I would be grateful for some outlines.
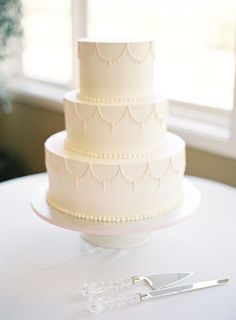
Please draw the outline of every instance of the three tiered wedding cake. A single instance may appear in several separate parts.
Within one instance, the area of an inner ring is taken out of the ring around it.
[[[73,91],[66,94],[64,102],[66,125],[66,131],[57,133],[49,138],[45,143],[46,165],[49,178],[49,188],[47,194],[47,201],[49,205],[66,214],[93,221],[126,222],[152,218],[169,212],[180,206],[183,200],[183,191],[182,186],[185,167],[185,142],[179,137],[166,131],[168,111],[167,101],[156,96],[153,89],[153,79],[155,52],[153,42],[145,41],[105,41],[85,39],[79,39],[78,48],[80,63],[80,91]]]

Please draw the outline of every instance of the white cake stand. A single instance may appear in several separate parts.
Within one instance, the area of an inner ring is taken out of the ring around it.
[[[45,177],[45,181],[34,190],[31,204],[33,209],[38,216],[44,220],[54,225],[71,230],[81,232],[84,239],[90,243],[98,246],[114,248],[127,248],[137,246],[145,243],[150,239],[152,231],[169,227],[183,221],[187,218],[196,210],[200,203],[201,199],[200,193],[196,186],[187,178],[184,178],[183,187],[185,196],[184,201],[181,207],[173,211],[162,216],[136,222],[122,222],[118,223],[110,222],[95,222],[77,218],[65,214],[49,206],[46,200],[46,194],[48,187],[47,177]]]

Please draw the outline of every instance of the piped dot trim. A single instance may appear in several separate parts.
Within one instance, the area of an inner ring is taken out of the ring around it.
[[[47,195],[46,199],[49,205],[56,209],[57,210],[67,215],[69,215],[76,218],[93,222],[108,222],[119,223],[136,222],[161,217],[173,211],[179,207],[180,207],[183,202],[184,198],[183,194],[180,199],[179,199],[172,205],[162,209],[156,210],[154,209],[153,211],[142,214],[137,214],[126,216],[120,216],[112,217],[99,215],[99,216],[89,214],[77,211],[72,211],[67,209],[60,206],[50,199],[51,198]]]

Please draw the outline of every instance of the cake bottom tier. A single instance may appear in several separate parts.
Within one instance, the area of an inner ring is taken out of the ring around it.
[[[159,150],[156,154],[143,159],[117,160],[102,160],[85,157],[72,152],[64,148],[65,132],[59,132],[48,139],[45,143],[46,166],[49,179],[49,187],[47,195],[47,202],[53,207],[65,213],[79,218],[96,221],[108,221],[119,222],[132,221],[152,218],[159,215],[165,214],[180,206],[183,200],[183,191],[182,186],[185,167],[185,143],[181,138],[173,134],[168,133],[166,145]]]

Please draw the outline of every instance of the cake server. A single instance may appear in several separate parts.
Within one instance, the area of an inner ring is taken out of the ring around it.
[[[193,274],[193,272],[181,272],[179,273],[171,273],[155,274],[143,276],[139,276],[127,277],[120,279],[115,279],[104,281],[98,282],[94,282],[89,284],[85,283],[82,288],[81,292],[82,296],[89,297],[93,295],[103,293],[109,290],[117,290],[124,289],[141,282],[148,284],[150,288],[155,290],[172,285],[186,278],[187,278]]]
[[[218,279],[214,280],[209,280],[190,284],[156,290],[148,291],[150,292],[137,293],[133,293],[111,296],[105,296],[90,300],[87,306],[88,310],[93,313],[98,313],[102,311],[116,309],[114,308],[119,308],[140,303],[149,299],[153,299],[161,297],[166,296],[197,290],[225,284],[230,280],[228,279]]]

